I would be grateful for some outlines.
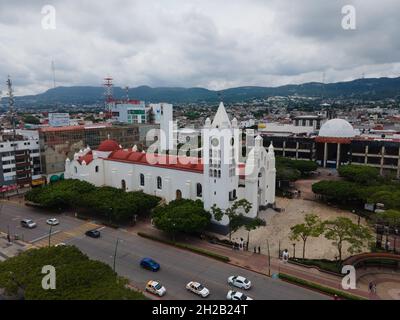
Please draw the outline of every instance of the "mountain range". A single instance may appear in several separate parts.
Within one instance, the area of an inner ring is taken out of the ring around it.
[[[258,99],[267,98],[273,96],[292,96],[296,95],[300,96],[342,99],[354,99],[377,100],[389,98],[396,99],[400,99],[400,77],[394,78],[385,78],[373,78],[359,79],[351,81],[325,84],[316,82],[307,83],[296,85],[287,85],[276,87],[246,86],[226,89],[218,91],[201,88],[165,87],[157,87],[141,86],[129,89],[128,94],[130,98],[142,100],[149,102],[192,103],[206,102],[215,103],[222,97],[223,101],[233,102],[247,101],[253,99]],[[15,104],[23,106],[37,106],[50,105],[55,103],[68,104],[89,104],[102,103],[104,100],[104,88],[91,86],[73,86],[69,87],[56,87],[36,95],[19,96],[15,98]],[[115,98],[122,98],[126,97],[126,90],[120,87],[113,87],[113,93]],[[3,98],[3,103],[7,102]]]

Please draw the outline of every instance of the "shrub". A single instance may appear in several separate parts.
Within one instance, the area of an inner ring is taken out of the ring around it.
[[[279,278],[286,281],[303,286],[320,291],[333,296],[335,294],[339,297],[341,297],[348,300],[367,300],[363,297],[359,296],[348,293],[332,288],[323,286],[319,284],[309,281],[302,279],[289,275],[283,273],[279,273]]]

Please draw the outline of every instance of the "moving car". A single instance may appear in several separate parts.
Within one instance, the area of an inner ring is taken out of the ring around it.
[[[204,298],[208,296],[210,293],[210,291],[201,284],[197,282],[191,281],[186,285],[186,289]]]
[[[149,292],[157,295],[161,297],[162,296],[166,294],[166,290],[165,287],[160,284],[160,282],[152,280],[150,280],[146,285],[146,286],[145,290]]]
[[[48,225],[55,226],[59,224],[59,220],[55,218],[49,218],[51,219],[47,219],[46,222]]]
[[[140,261],[140,265],[144,268],[150,270],[154,272],[158,271],[160,269],[160,265],[157,262],[150,258],[144,258]]]
[[[89,230],[85,232],[85,235],[93,238],[99,238],[100,236],[100,231],[99,231],[95,229],[93,230]]]
[[[25,219],[21,220],[21,226],[27,228],[34,228],[38,225],[32,220],[28,219]]]
[[[227,300],[234,300],[238,301],[245,300],[253,300],[253,299],[247,296],[241,292],[230,290],[227,294]]]
[[[248,290],[251,286],[251,281],[242,276],[232,276],[228,278],[228,283],[231,285]]]

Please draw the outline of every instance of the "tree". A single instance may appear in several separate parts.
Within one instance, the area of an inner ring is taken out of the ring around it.
[[[384,224],[392,227],[396,227],[400,226],[400,211],[394,210],[387,210],[387,211],[380,213],[379,212],[376,216],[376,218],[384,223]]]
[[[324,197],[329,200],[332,200],[340,203],[357,202],[361,202],[362,198],[360,186],[355,183],[346,181],[328,181],[324,180],[313,184],[312,187],[312,191],[316,194],[322,195]]]
[[[152,216],[154,223],[157,228],[173,235],[173,236],[178,232],[184,232],[189,233],[198,232],[204,230],[208,225],[210,223],[211,215],[208,211],[204,210],[202,201],[198,200],[195,201],[187,199],[173,200],[167,205],[156,207],[153,212]]]
[[[258,218],[252,219],[251,219],[246,223],[245,224],[245,228],[248,232],[247,243],[247,248],[249,245],[250,233],[251,231],[256,229],[261,226],[265,226],[266,224],[266,222],[264,220],[257,217]]]
[[[291,228],[290,240],[298,240],[301,238],[303,242],[303,259],[305,259],[305,254],[306,242],[309,237],[318,237],[322,234],[324,230],[324,226],[322,222],[317,215],[313,214],[306,214],[304,223],[298,224],[292,227]]]
[[[219,221],[222,219],[223,215],[227,215],[229,222],[229,240],[231,240],[231,236],[233,232],[237,231],[241,226],[245,225],[245,220],[243,214],[238,212],[239,209],[242,209],[246,214],[250,212],[252,205],[247,199],[241,199],[234,202],[232,206],[225,210],[225,212],[218,208],[214,204],[211,210],[215,220]]]
[[[349,218],[343,217],[337,217],[336,219],[324,222],[325,233],[325,237],[330,240],[333,240],[332,244],[337,247],[340,262],[342,260],[342,256],[343,244],[345,243],[349,244],[348,252],[352,254],[360,252],[362,248],[366,241],[370,241],[372,238],[369,228],[364,226],[353,223]]]
[[[359,184],[366,185],[373,185],[377,183],[381,179],[379,169],[367,166],[351,165],[345,165],[347,166],[342,166],[337,170],[340,176],[345,178],[350,181],[355,182]]]
[[[31,115],[28,115],[23,118],[23,120],[24,122],[30,124],[40,124],[40,120],[36,117]]]
[[[128,280],[118,276],[109,265],[99,261],[91,260],[77,248],[74,246],[65,246],[53,247],[55,246],[25,251],[17,256],[8,259],[0,263],[0,288],[4,288],[7,296],[14,297],[19,297],[28,300],[124,300],[130,300],[145,299],[145,297],[140,293],[127,288]],[[56,289],[48,290],[44,290],[41,285],[42,280],[44,276],[41,272],[44,265],[50,265],[55,267],[56,271]]]

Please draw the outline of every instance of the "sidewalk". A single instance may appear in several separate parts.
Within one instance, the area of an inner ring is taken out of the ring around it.
[[[309,268],[283,262],[277,258],[271,257],[270,275],[281,272],[290,275],[325,286],[367,298],[373,300],[380,300],[379,296],[370,293],[364,289],[357,289],[349,291],[343,290],[341,284],[342,278],[338,276],[320,271],[315,268]],[[230,257],[230,264],[237,266],[259,273],[269,275],[268,257],[267,255],[255,253],[250,251],[240,251],[229,248],[219,244],[214,244],[207,241],[195,238],[187,235],[176,239],[177,241],[186,243],[222,255]],[[128,228],[128,232],[142,232],[153,235],[158,237],[167,239],[166,235],[148,223],[141,221],[136,226]]]

